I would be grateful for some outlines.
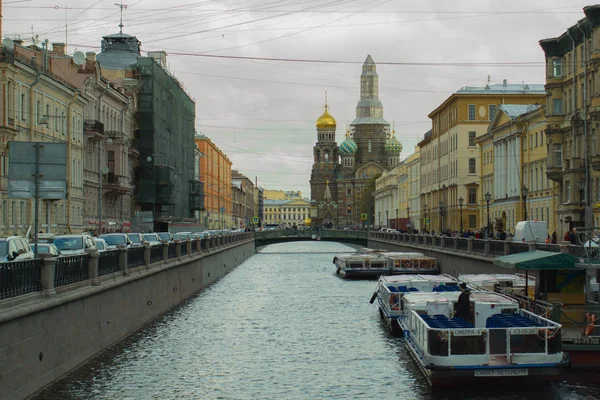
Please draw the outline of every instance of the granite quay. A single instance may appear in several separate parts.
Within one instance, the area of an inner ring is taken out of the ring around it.
[[[240,233],[199,240],[184,241],[137,248],[121,248],[103,253],[94,252],[73,257],[45,258],[21,262],[0,264],[0,352],[3,361],[0,365],[0,399],[20,399],[31,395],[137,330],[149,321],[213,283],[255,253],[253,233]]]

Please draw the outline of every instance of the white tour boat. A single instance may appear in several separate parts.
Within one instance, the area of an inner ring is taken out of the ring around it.
[[[439,274],[440,270],[436,258],[428,257],[422,253],[414,252],[388,252],[383,254],[389,261],[390,266],[393,275],[406,274]]]
[[[464,282],[472,288],[479,289],[483,289],[493,291],[500,291],[509,294],[516,294],[525,295],[526,287],[530,295],[532,295],[535,287],[535,278],[531,276],[526,277],[520,274],[461,274],[458,278],[459,282]]]
[[[369,253],[367,254],[347,254],[335,256],[333,262],[336,266],[336,273],[341,276],[348,279],[362,279],[377,278],[382,275],[390,275],[390,270],[387,259],[383,257],[382,253]]]
[[[371,299],[371,305],[377,298],[378,308],[381,318],[385,320],[390,327],[393,334],[398,336],[402,332],[398,322],[398,318],[402,318],[401,304],[402,296],[408,293],[421,292],[431,293],[432,292],[456,292],[460,291],[457,280],[449,275],[429,275],[409,274],[403,275],[380,276],[376,290]]]
[[[446,292],[424,293],[406,293],[402,299],[403,318],[398,320],[404,335],[406,346],[433,387],[456,386],[499,383],[504,384],[509,380],[525,383],[546,382],[559,376],[568,365],[561,347],[561,325],[519,308],[517,302],[501,294],[489,292],[474,292],[470,294],[471,318],[467,320],[452,316],[460,292]]]

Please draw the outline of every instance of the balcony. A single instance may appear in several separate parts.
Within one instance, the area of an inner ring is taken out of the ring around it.
[[[100,121],[94,120],[84,120],[84,135],[86,139],[99,140],[104,139],[105,135],[104,134],[104,125]]]
[[[129,178],[124,176],[116,175],[110,172],[104,177],[103,184],[103,188],[104,192],[111,192],[115,194],[133,194],[133,187],[129,183]]]
[[[546,167],[546,174],[548,178],[549,179],[555,182],[561,183],[562,181],[562,165],[554,165],[552,159],[548,158],[547,160]]]

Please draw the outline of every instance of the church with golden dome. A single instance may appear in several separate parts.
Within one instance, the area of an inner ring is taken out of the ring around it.
[[[390,125],[383,117],[383,106],[378,97],[379,82],[374,61],[369,54],[362,67],[360,91],[360,99],[356,108],[356,117],[347,129],[344,141],[339,146],[336,141],[336,121],[330,113],[326,98],[324,113],[316,120],[317,142],[312,150],[314,158],[310,181],[311,191],[311,201],[318,211],[318,216],[312,223],[325,227],[343,227],[349,225],[361,225],[366,222],[361,220],[361,214],[374,215],[374,202],[372,194],[375,189],[375,180],[385,171],[391,170],[398,165],[402,145],[395,136],[394,130],[390,130]]]

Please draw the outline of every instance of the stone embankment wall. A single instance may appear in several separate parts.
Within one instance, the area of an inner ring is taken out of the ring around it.
[[[88,280],[39,292],[19,296],[0,301],[0,399],[21,399],[31,395],[137,330],[154,318],[213,283],[256,252],[252,235],[244,234],[234,239],[212,241],[199,252],[188,252],[182,257],[178,249],[176,258],[168,258],[166,249],[164,259],[150,264],[148,251],[144,265],[130,268],[126,266],[113,273],[98,277],[91,273]]]

